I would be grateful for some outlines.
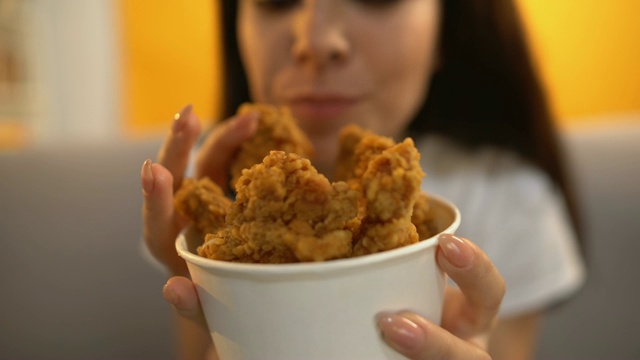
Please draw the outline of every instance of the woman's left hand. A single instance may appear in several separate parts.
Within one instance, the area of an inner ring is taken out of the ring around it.
[[[439,265],[459,287],[459,289],[449,287],[446,289],[441,327],[414,313],[409,312],[383,313],[378,315],[377,322],[384,339],[392,348],[411,359],[491,359],[487,352],[490,335],[497,321],[497,315],[506,289],[504,280],[487,256],[474,244],[468,240],[448,234],[439,236],[439,246],[436,257]]]

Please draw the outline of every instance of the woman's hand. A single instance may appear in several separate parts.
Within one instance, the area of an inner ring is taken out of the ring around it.
[[[446,292],[441,327],[416,314],[408,312],[382,313],[377,316],[378,325],[385,341],[395,350],[411,359],[491,359],[487,353],[488,343],[505,290],[504,280],[488,258],[476,245],[465,239],[446,234],[440,236],[437,259],[440,266],[458,285],[460,289],[448,288]],[[195,288],[187,278],[175,277],[168,281],[163,290],[164,298],[172,304],[182,319],[197,325],[201,332],[201,343],[206,343],[210,356],[214,356],[203,315]]]
[[[200,134],[201,128],[200,122],[189,105],[176,115],[171,129],[158,155],[157,163],[153,164],[150,159],[144,162],[141,172],[141,178],[143,194],[143,234],[146,245],[154,257],[169,269],[170,274],[187,276],[188,272],[184,261],[177,255],[174,245],[177,235],[186,225],[188,221],[175,212],[173,201],[175,191],[180,187],[192,149]],[[241,143],[255,132],[257,125],[257,114],[247,114],[231,118],[215,127],[209,135],[197,155],[195,169],[195,177],[208,176],[224,189],[227,187],[229,162]]]
[[[472,242],[449,234],[440,235],[437,256],[438,264],[460,288],[447,288],[445,297],[441,327],[411,312],[383,313],[378,315],[378,325],[385,341],[394,349],[411,359],[491,359],[487,352],[490,335],[496,323],[497,314],[505,292],[504,280],[487,256]]]
[[[214,360],[218,359],[197,294],[195,286],[189,279],[179,276],[174,276],[167,282],[162,291],[164,297],[173,307],[177,316],[177,324],[178,330],[176,333],[179,358],[184,359],[207,359]]]

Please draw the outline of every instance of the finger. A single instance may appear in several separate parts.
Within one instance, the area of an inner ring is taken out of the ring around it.
[[[233,157],[238,150],[243,141],[254,135],[258,125],[259,114],[254,112],[244,114],[235,116],[216,127],[205,141],[198,155],[196,162],[196,173],[198,177],[207,176],[223,188],[227,188],[228,174],[228,168]]]
[[[443,313],[442,325],[450,331],[459,336],[466,337],[471,337],[478,333],[485,332],[493,327],[506,289],[504,279],[483,251],[469,240],[448,234],[444,234],[439,236],[439,248],[437,254],[437,259],[440,266],[459,287],[458,296],[448,297],[445,311]]]
[[[167,136],[163,145],[158,154],[158,162],[168,169],[172,175],[174,180],[173,187],[174,192],[180,185],[189,161],[189,156],[194,145],[201,131],[201,126],[197,117],[194,113],[191,105],[188,105],[174,116],[174,121],[170,132]]]
[[[178,331],[179,337],[178,342],[182,354],[182,358],[189,359],[218,359],[199,300],[196,289],[191,281],[183,277],[172,277],[163,288],[163,296],[173,307],[178,317],[176,325],[180,330]]]
[[[384,341],[392,348],[408,358],[417,360],[428,359],[432,360],[445,359],[486,359],[490,358],[484,350],[453,335],[442,328],[413,313],[401,312],[399,313],[382,313],[377,316],[377,323]]]
[[[194,321],[206,328],[207,328],[206,322],[196,290],[193,284],[188,278],[177,276],[169,279],[163,288],[163,297],[171,304],[172,304],[177,313],[184,318]]]
[[[177,254],[174,247],[174,243],[179,231],[173,203],[173,175],[160,164],[154,164],[149,160],[145,160],[141,170],[141,177],[143,197],[143,236],[146,244],[152,255],[165,265],[173,274],[187,274],[186,266],[184,262]]]

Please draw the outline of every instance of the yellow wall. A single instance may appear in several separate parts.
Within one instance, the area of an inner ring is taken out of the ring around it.
[[[556,115],[565,123],[614,114],[640,113],[640,0],[597,1],[593,0],[515,0],[521,9],[543,77],[548,89]],[[123,52],[122,62],[123,76],[122,101],[125,133],[136,135],[151,135],[166,129],[174,113],[187,103],[193,103],[198,113],[208,120],[219,112],[220,80],[220,59],[216,56],[220,37],[214,22],[218,1],[209,0],[118,0],[122,16]]]
[[[125,133],[136,137],[156,134],[169,128],[174,114],[184,106],[190,103],[205,122],[219,112],[220,74],[218,57],[219,33],[213,22],[216,15],[218,1],[213,0],[119,0],[118,4],[121,15],[122,53],[121,71],[122,77],[122,90],[120,94],[122,109],[122,117]]]
[[[593,0],[517,0],[530,33],[533,49],[538,58],[539,64],[558,118],[564,122],[587,121],[611,115],[640,113],[640,0],[597,1]]]

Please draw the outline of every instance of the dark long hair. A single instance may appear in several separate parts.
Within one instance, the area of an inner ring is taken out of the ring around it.
[[[493,145],[512,151],[546,172],[564,194],[576,232],[581,233],[578,211],[572,189],[568,185],[567,175],[562,163],[561,147],[544,91],[531,58],[517,10],[512,0],[471,1],[467,0],[442,0],[442,26],[440,36],[440,65],[433,77],[427,98],[408,129],[411,134],[439,133],[470,147]],[[250,100],[246,76],[241,64],[236,33],[237,5],[235,0],[223,0],[221,13],[224,37],[225,90],[224,111],[225,118],[231,116],[240,104]]]

